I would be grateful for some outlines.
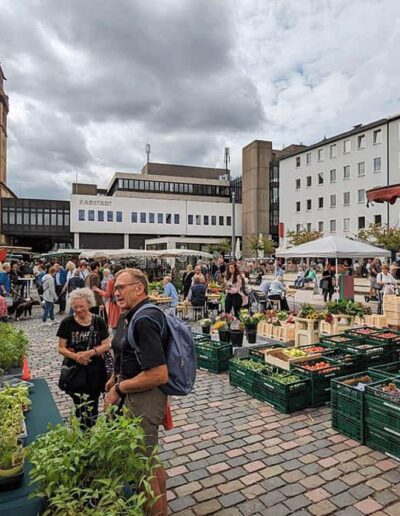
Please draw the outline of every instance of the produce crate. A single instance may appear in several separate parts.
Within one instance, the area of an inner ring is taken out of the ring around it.
[[[263,337],[272,338],[273,336],[273,324],[268,322],[262,321],[258,323],[257,329],[257,333],[258,335]]]
[[[293,324],[284,324],[280,326],[279,326],[277,330],[275,330],[276,332],[276,336],[277,340],[279,340],[283,342],[287,342],[294,341],[295,339],[295,325]]]
[[[293,371],[296,375],[296,371],[300,376],[311,379],[311,407],[317,407],[323,405],[329,402],[330,398],[331,383],[331,379],[341,375],[341,367],[328,362],[326,359],[314,358],[295,365]],[[311,365],[315,365],[316,363],[324,361],[330,365],[317,371],[311,371],[303,366]]]
[[[379,314],[373,314],[369,315],[365,315],[364,319],[367,325],[377,328],[384,328],[388,325],[386,314],[381,315]]]
[[[369,376],[373,382],[373,378],[365,371],[337,378],[331,380],[331,405],[332,409],[348,417],[356,418],[358,420],[362,423],[364,422],[364,391],[356,388],[355,386],[344,383],[345,381]]]
[[[265,365],[258,361],[250,359],[240,359],[236,358],[229,361],[229,372],[235,373],[244,378],[253,382],[255,378],[257,372],[265,368]],[[247,367],[249,365],[252,367]]]
[[[273,343],[268,343],[255,345],[244,348],[244,349],[248,350],[248,357],[254,360],[265,362],[265,353],[261,352],[264,350],[281,349],[285,347],[282,343],[275,342]]]
[[[289,374],[271,375],[264,374],[261,372],[257,374],[253,387],[255,398],[274,407],[279,411],[286,414],[303,409],[309,406],[310,400],[310,380],[299,377],[297,380],[293,380],[283,384],[278,378],[284,379],[285,377],[289,378],[294,375]]]
[[[195,343],[205,341],[210,340],[210,334],[208,334],[192,332],[193,338]]]
[[[365,444],[369,447],[373,449],[377,450],[383,453],[396,460],[400,460],[400,434],[392,433],[367,422],[365,429]]]
[[[363,369],[368,369],[372,363],[379,365],[390,362],[395,361],[395,345],[389,342],[372,342],[367,339],[365,340],[353,339],[347,343],[342,343],[339,347],[344,350],[349,351],[354,351],[359,357],[363,364]]]
[[[319,321],[316,319],[299,318],[295,318],[295,346],[307,345],[311,345],[319,342]]]
[[[333,349],[334,348],[338,348],[344,346],[348,344],[353,345],[359,343],[361,344],[365,342],[365,339],[360,337],[360,336],[356,339],[352,336],[346,333],[334,335],[320,335],[320,343],[325,344],[329,347]]]
[[[366,325],[362,325],[364,326],[356,327],[352,328],[345,331],[345,335],[350,337],[359,339],[360,338],[366,338],[371,334],[379,332],[380,330],[376,328]]]
[[[223,360],[216,360],[208,358],[197,356],[197,368],[199,369],[208,371],[214,373],[222,373],[228,371],[229,365],[229,359]]]
[[[334,364],[341,367],[341,371],[343,375],[348,375],[362,370],[363,363],[362,362],[357,354],[357,353],[346,350],[339,348],[330,348],[328,344],[325,351],[321,355],[322,358],[327,359],[327,361],[333,361]],[[326,345],[322,343],[322,347]]]
[[[354,326],[354,316],[350,316],[343,314],[331,314],[332,318],[332,323],[329,323],[321,319],[320,326],[320,334],[334,335],[342,333],[346,330]]]
[[[268,352],[265,356],[265,363],[279,368],[288,371],[294,366],[310,359],[310,355],[299,357],[291,357],[283,353],[282,350],[276,349],[278,350],[272,350]]]
[[[391,383],[395,384],[397,388],[400,388],[400,379],[390,378],[389,379],[381,380],[366,388],[365,399],[365,417],[369,425],[385,430],[387,432],[397,435],[400,445],[400,397],[388,392],[381,391],[382,386]]]
[[[378,379],[382,379],[400,377],[400,361],[394,362],[378,366],[374,366],[368,369],[369,372],[374,374]]]
[[[382,344],[387,345],[400,346],[400,332],[388,329],[382,330],[374,334],[372,334],[367,338],[367,342],[368,342],[380,345]]]
[[[218,373],[223,372],[228,370],[229,361],[232,355],[232,347],[230,344],[222,343],[215,341],[208,340],[206,341],[202,341],[195,343],[195,350],[197,361],[197,368],[206,370],[211,372]]]
[[[364,420],[361,421],[351,417],[347,416],[340,412],[335,410],[332,407],[331,418],[332,429],[333,428],[342,434],[347,436],[363,444],[364,442]]]
[[[251,396],[254,396],[254,388],[253,390],[254,381],[253,379],[249,379],[237,372],[229,370],[229,382],[231,385],[248,394]]]

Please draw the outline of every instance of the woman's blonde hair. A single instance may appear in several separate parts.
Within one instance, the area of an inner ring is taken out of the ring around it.
[[[78,288],[72,291],[69,296],[69,302],[71,306],[73,302],[73,301],[77,299],[84,299],[88,302],[89,308],[96,306],[96,304],[95,297],[93,291],[89,288],[85,287],[83,288]]]
[[[70,261],[68,261],[66,265],[66,270],[71,271],[75,270],[76,267],[74,262]]]

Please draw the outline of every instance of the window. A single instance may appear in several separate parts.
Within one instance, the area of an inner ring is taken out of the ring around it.
[[[193,225],[193,215],[188,215],[188,223],[189,225]]]
[[[131,222],[133,223],[137,223],[138,221],[137,212],[131,212]]]
[[[323,221],[319,221],[318,224],[318,231],[322,233],[324,229],[324,225]]]
[[[301,181],[300,179],[296,179],[296,190],[300,190],[301,186]]]
[[[211,218],[211,225],[216,226],[217,222],[217,217],[214,215],[212,215]]]
[[[307,231],[310,232],[311,232],[311,223],[307,223],[306,228]]]
[[[343,179],[345,180],[349,180],[350,178],[350,165],[345,165],[343,169]]]
[[[350,205],[350,192],[344,192],[343,195],[343,204],[346,206]]]
[[[374,145],[382,143],[382,130],[380,129],[378,129],[373,131],[373,143]]]
[[[381,157],[377,157],[379,158],[374,158],[373,163],[373,172],[381,172]]]
[[[343,152],[345,153],[349,153],[351,150],[351,141],[349,138],[348,140],[344,140],[343,145]]]
[[[312,185],[312,178],[311,176],[307,176],[306,181],[306,185],[307,187],[311,187]]]
[[[155,214],[153,213],[149,213],[149,223],[155,223]]]
[[[319,163],[320,162],[324,160],[324,149],[318,149],[317,154]]]
[[[90,221],[94,221],[95,219],[95,214],[94,210],[88,210],[88,220]]]
[[[330,172],[330,181],[331,183],[335,183],[336,181],[336,169],[331,169]]]
[[[204,215],[203,220],[203,224],[205,225],[209,225],[209,217],[208,215]]]
[[[145,212],[141,212],[140,215],[140,223],[146,223],[146,214]]]
[[[336,158],[337,156],[337,146],[338,145],[334,144],[330,146],[330,156],[331,160],[332,158]]]
[[[301,159],[300,157],[296,157],[296,167],[300,167],[301,165]]]
[[[224,225],[224,218],[223,216],[219,216],[219,225],[222,226]]]
[[[172,215],[169,213],[167,213],[166,216],[166,224],[171,224],[172,220]]]
[[[97,215],[98,221],[103,222],[104,220],[104,211],[98,211]]]
[[[178,214],[174,214],[174,224],[180,224],[180,215]]]
[[[383,224],[382,223],[382,216],[380,215],[375,215],[374,218],[374,224],[379,225]]]
[[[109,222],[113,222],[113,212],[111,211],[107,211],[107,221]]]
[[[324,199],[325,198],[321,197],[319,198],[318,199],[318,208],[323,208],[324,204]]]
[[[333,219],[331,220],[330,221],[330,232],[332,233],[336,232],[336,221],[337,220]]]
[[[301,208],[301,203],[302,202],[298,201],[296,203],[296,212],[300,212]]]
[[[79,221],[84,221],[85,219],[85,210],[79,210]]]
[[[163,224],[163,213],[158,213],[157,216],[157,220],[158,224]]]
[[[357,138],[357,148],[360,149],[364,149],[366,145],[366,137],[364,133],[363,135],[359,135]]]
[[[226,224],[227,226],[231,226],[231,222],[232,220],[231,216],[227,216],[226,219]]]
[[[200,215],[196,215],[196,225],[201,225],[201,217]]]
[[[358,217],[358,229],[365,229],[365,216],[360,216],[362,217]]]
[[[365,162],[360,162],[357,164],[358,170],[358,176],[360,177],[365,175]]]
[[[307,165],[311,164],[312,160],[312,156],[311,152],[310,152],[306,154],[306,161]]]
[[[296,224],[296,231],[298,234],[301,230],[301,225],[300,224]]]
[[[117,211],[116,214],[116,221],[118,222],[122,222],[122,213],[121,211]]]
[[[365,203],[365,189],[361,189],[357,191],[358,203]]]
[[[330,197],[330,207],[336,207],[336,194],[331,194]]]
[[[345,232],[349,232],[350,230],[350,218],[344,218],[343,221],[343,231]]]
[[[308,199],[306,203],[307,208],[307,212],[308,211],[312,209],[312,200],[310,199]]]
[[[324,183],[324,175],[321,171],[321,173],[318,173],[318,185],[323,185]]]

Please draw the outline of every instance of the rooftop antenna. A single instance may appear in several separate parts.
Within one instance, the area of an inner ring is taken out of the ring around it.
[[[225,147],[224,156],[225,167],[226,173],[229,179],[229,168],[228,166],[230,162],[230,149],[229,147]]]
[[[146,150],[147,160],[147,164],[148,164],[150,160],[151,146],[149,143],[147,143],[145,148]]]

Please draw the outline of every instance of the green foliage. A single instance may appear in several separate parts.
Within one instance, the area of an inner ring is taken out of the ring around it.
[[[26,335],[22,330],[18,330],[10,324],[6,323],[0,323],[0,368],[6,371],[13,367],[21,367],[23,363],[23,357],[27,354],[29,342]]]
[[[288,231],[286,235],[288,239],[289,244],[295,246],[312,241],[313,241],[322,237],[323,233],[319,231],[307,231],[305,228],[297,232],[295,231]]]
[[[275,245],[275,243],[271,240],[265,237],[264,236],[261,240],[258,235],[252,235],[248,237],[248,243],[251,250],[255,252],[256,256],[258,251],[264,251],[264,254],[270,254],[274,251]]]
[[[364,315],[368,313],[368,309],[362,303],[344,300],[334,301],[326,303],[325,310],[328,314],[342,314],[352,316],[358,316],[362,317]]]
[[[260,321],[265,320],[265,316],[263,313],[259,312],[252,314],[250,314],[249,310],[245,309],[241,309],[240,312],[239,318],[241,322],[242,322],[244,326],[257,326]]]
[[[149,282],[148,286],[149,290],[149,292],[155,291],[155,290],[161,293],[163,290],[163,282],[161,281],[152,281],[154,282]]]
[[[388,250],[396,251],[400,251],[400,227],[389,227],[385,225],[374,224],[370,224],[368,228],[360,230],[356,235],[357,239],[365,241],[382,247]]]
[[[216,252],[223,255],[231,253],[231,243],[229,239],[225,239],[218,242],[216,242],[218,243],[209,245],[208,248],[209,253],[213,253]]]
[[[72,416],[68,424],[55,426],[29,446],[27,454],[32,465],[30,475],[37,488],[33,496],[45,497],[47,504],[45,515],[70,516],[81,513],[91,515],[128,515],[136,516],[143,515],[149,500],[154,504],[155,498],[149,483],[156,457],[147,457],[144,438],[144,432],[140,424],[140,418],[131,418],[126,415],[116,415],[114,410],[113,416],[102,414],[91,429],[82,430],[78,419]],[[125,497],[122,490],[127,486],[134,486],[134,493]]]

